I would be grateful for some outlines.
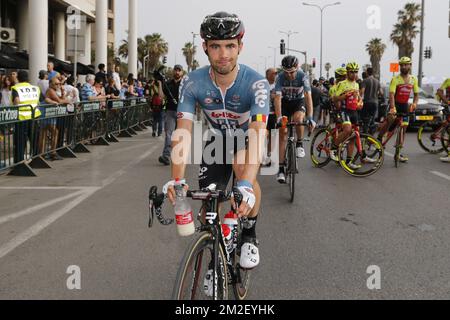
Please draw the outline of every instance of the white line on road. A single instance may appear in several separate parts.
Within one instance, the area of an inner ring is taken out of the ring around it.
[[[0,190],[82,190],[90,187],[83,187],[0,187]]]
[[[37,223],[25,231],[19,234],[11,240],[6,243],[0,247],[0,259],[2,258],[33,237],[39,234],[40,232],[77,206],[96,192],[100,188],[91,188],[95,190],[83,191],[81,195],[74,200],[69,203],[49,216],[41,220]]]
[[[433,174],[440,177],[445,179],[449,181],[450,181],[450,176],[449,176],[437,171],[429,171]]]
[[[386,155],[393,158],[395,157],[395,155],[389,152],[386,151],[384,152],[385,154]]]
[[[158,146],[154,146],[147,152],[124,167],[112,176],[109,178],[104,180],[101,187],[89,187],[81,192],[81,195],[66,205],[49,216],[43,219],[25,231],[21,233],[0,247],[0,259],[2,258],[30,239],[36,236],[46,228],[90,197],[98,191],[108,186],[121,176],[126,173],[127,170],[141,161],[153,154]]]
[[[16,219],[33,213],[41,210],[45,208],[74,197],[80,196],[84,191],[79,191],[74,193],[57,198],[40,204],[23,210],[3,217],[0,217],[0,225],[5,223]]]

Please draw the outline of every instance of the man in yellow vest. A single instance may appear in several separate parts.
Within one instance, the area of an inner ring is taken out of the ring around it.
[[[18,81],[20,82],[11,88],[11,99],[12,104],[19,107],[19,118],[20,122],[15,125],[14,145],[14,162],[18,163],[24,160],[24,154],[27,138],[31,136],[31,121],[33,118],[33,109],[34,111],[34,118],[40,117],[41,113],[38,107],[40,95],[40,88],[29,84],[28,72],[22,70],[18,72]],[[35,144],[30,138],[30,144],[32,148]]]

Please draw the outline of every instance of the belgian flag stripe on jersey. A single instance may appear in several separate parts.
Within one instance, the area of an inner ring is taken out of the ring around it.
[[[267,123],[267,117],[268,119],[267,115],[266,115],[258,114],[260,115],[256,115],[252,117],[252,122],[262,122]]]

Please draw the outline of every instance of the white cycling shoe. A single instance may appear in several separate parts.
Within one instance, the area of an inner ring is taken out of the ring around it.
[[[242,247],[241,249],[240,260],[240,264],[241,268],[246,269],[253,269],[259,265],[260,261],[259,250],[255,244],[249,242],[245,242]]]
[[[297,147],[296,150],[297,154],[297,158],[305,158],[306,154],[306,153],[303,147]]]
[[[277,181],[281,184],[285,184],[286,182],[286,177],[284,173],[283,172],[279,172],[277,176]]]

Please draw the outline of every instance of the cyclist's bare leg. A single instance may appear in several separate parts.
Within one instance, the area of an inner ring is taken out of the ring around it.
[[[394,122],[396,118],[395,115],[390,113],[387,117],[386,120],[381,126],[379,132],[379,136],[383,137],[387,132],[388,130]]]
[[[344,123],[346,124],[343,124],[341,133],[339,134],[337,138],[334,142],[335,146],[338,146],[343,142],[351,135],[352,131],[352,125],[350,124]]]
[[[300,111],[294,113],[293,120],[294,118],[294,122],[298,122],[303,123],[305,118],[305,113]],[[304,132],[305,130],[304,126],[297,126],[296,129],[298,140],[303,140],[304,136]]]
[[[285,156],[287,141],[287,137],[288,133],[287,128],[280,128],[279,131],[279,158],[280,164],[286,163],[285,162]]]

